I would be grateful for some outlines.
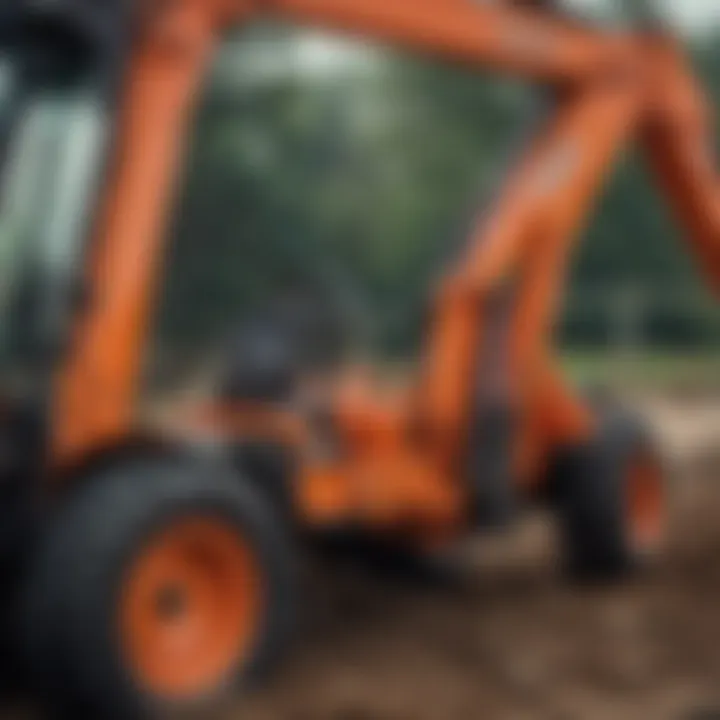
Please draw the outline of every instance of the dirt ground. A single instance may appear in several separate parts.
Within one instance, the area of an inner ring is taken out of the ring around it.
[[[453,566],[463,568],[444,582],[425,580],[336,562],[312,568],[302,609],[304,620],[295,647],[283,667],[265,686],[225,715],[231,720],[720,720],[720,400],[699,399],[645,402],[645,411],[657,427],[672,470],[672,541],[658,564],[635,581],[613,588],[576,588],[565,583],[554,563],[552,523],[543,517],[532,517],[505,538],[479,538],[460,550]],[[0,717],[26,717],[24,712],[0,713]]]
[[[453,583],[422,582],[337,564],[322,567],[305,600],[305,619],[295,651],[277,677],[228,717],[258,720],[353,720],[596,719],[710,720],[720,716],[720,401],[646,402],[647,414],[657,425],[674,472],[672,542],[660,563],[638,580],[617,588],[578,588],[565,585],[554,565],[552,525],[544,518],[530,518],[516,533],[500,539],[479,538],[461,551],[464,571]]]

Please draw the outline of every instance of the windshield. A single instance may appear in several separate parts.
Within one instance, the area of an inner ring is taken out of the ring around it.
[[[53,351],[65,335],[80,267],[78,260],[91,218],[93,193],[99,181],[106,135],[103,105],[99,100],[99,85],[88,64],[70,56],[62,48],[48,49],[27,46],[0,53],[0,373],[25,376]]]

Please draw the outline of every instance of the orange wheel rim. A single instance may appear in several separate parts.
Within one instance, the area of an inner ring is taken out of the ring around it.
[[[662,470],[657,460],[650,455],[643,453],[634,459],[630,466],[627,483],[628,505],[631,541],[636,550],[642,553],[652,552],[657,549],[664,539],[666,528],[666,503]]]
[[[225,682],[249,655],[256,637],[261,615],[261,584],[256,559],[247,542],[227,523],[210,518],[181,520],[152,538],[130,566],[123,589],[120,611],[120,626],[123,650],[134,678],[151,694],[172,699],[188,698],[212,691]]]

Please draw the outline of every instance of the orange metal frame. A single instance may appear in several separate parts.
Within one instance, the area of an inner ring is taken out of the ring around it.
[[[446,531],[459,525],[464,515],[467,489],[459,478],[459,465],[468,434],[470,403],[477,391],[478,363],[486,362],[490,380],[488,391],[513,408],[518,419],[515,460],[519,484],[537,483],[547,452],[559,444],[579,441],[592,431],[592,416],[564,383],[552,360],[550,336],[570,250],[620,149],[633,139],[641,143],[689,235],[690,243],[715,290],[720,288],[720,185],[713,160],[708,108],[676,42],[658,33],[600,31],[540,9],[471,0],[180,0],[172,3],[151,3],[132,60],[121,117],[116,158],[98,228],[90,270],[94,302],[78,323],[72,349],[58,375],[53,422],[55,463],[65,464],[126,437],[133,425],[138,378],[156,271],[194,101],[218,38],[228,25],[246,22],[260,14],[356,33],[459,62],[492,67],[548,85],[555,91],[558,110],[510,179],[495,212],[476,229],[469,250],[445,279],[438,293],[426,360],[412,392],[382,395],[355,382],[338,391],[334,413],[345,448],[341,459],[318,459],[303,441],[303,469],[297,486],[299,508],[309,522],[360,521]],[[513,294],[509,332],[499,343],[484,321],[496,296],[509,288]],[[256,409],[244,409],[235,418],[243,428]]]

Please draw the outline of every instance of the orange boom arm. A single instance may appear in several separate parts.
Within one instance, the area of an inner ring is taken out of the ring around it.
[[[658,48],[656,84],[642,139],[646,152],[673,209],[687,231],[687,239],[699,263],[699,267],[716,293],[720,293],[720,176],[717,172],[713,116],[702,89],[693,75],[679,48],[672,41],[667,41]]]
[[[483,3],[466,0],[401,0],[395,3],[383,0],[265,0],[256,6],[272,15],[345,31],[403,46],[419,52],[462,61],[476,65],[488,65],[532,79],[551,83],[582,82],[592,75],[597,75],[622,58],[631,47],[619,36],[599,34],[586,27],[533,8],[513,8],[510,3]]]

